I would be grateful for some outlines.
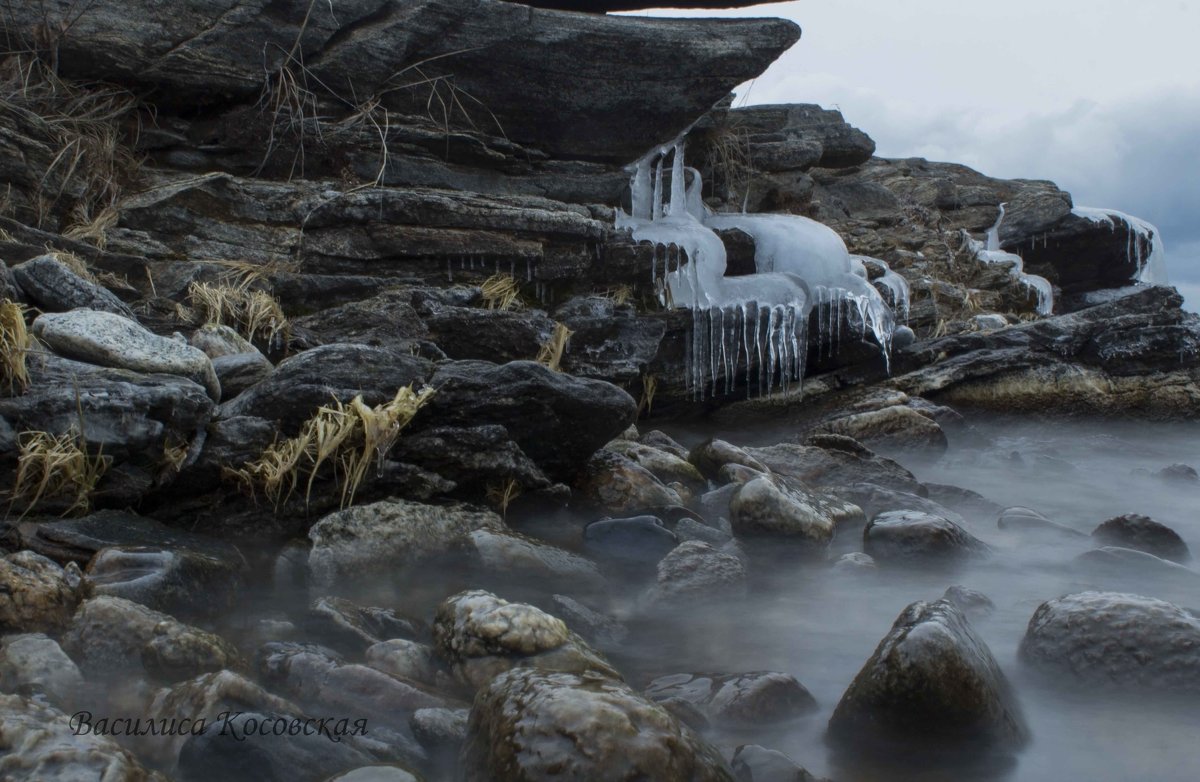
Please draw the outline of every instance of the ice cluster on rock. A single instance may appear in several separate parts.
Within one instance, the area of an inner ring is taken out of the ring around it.
[[[1051,314],[1054,304],[1053,286],[1046,278],[1024,272],[1023,258],[1019,255],[1002,250],[1000,246],[999,231],[1005,215],[1006,204],[999,205],[1000,213],[995,223],[988,231],[984,242],[968,238],[968,247],[980,261],[987,263],[1012,263],[1011,274],[1013,278],[1037,295],[1037,314],[1044,316]]]
[[[1117,221],[1123,222],[1128,229],[1127,258],[1138,270],[1136,278],[1138,282],[1154,285],[1168,285],[1168,279],[1165,256],[1165,248],[1160,232],[1156,226],[1140,218],[1116,210],[1087,207],[1074,207],[1071,212],[1076,216],[1098,223],[1106,224],[1115,231]],[[1145,249],[1148,245],[1150,249],[1148,255]]]
[[[713,213],[703,203],[701,173],[685,164],[682,141],[654,149],[635,164],[631,184],[631,213],[617,211],[617,227],[631,230],[634,240],[653,243],[652,277],[662,305],[691,309],[695,323],[689,352],[691,388],[697,397],[718,393],[722,374],[726,393],[732,392],[735,375],[745,371],[748,392],[755,387],[760,394],[786,388],[803,377],[809,315],[818,308],[819,344],[837,345],[844,320],[865,340],[869,331],[887,362],[896,321],[892,308],[868,279],[866,261],[883,268],[879,282],[888,290],[894,307],[906,313],[908,305],[908,285],[883,262],[851,255],[838,233],[816,221],[797,215]],[[756,274],[726,277],[726,247],[715,231],[738,229],[753,237]],[[669,158],[671,165],[669,179],[664,168]]]

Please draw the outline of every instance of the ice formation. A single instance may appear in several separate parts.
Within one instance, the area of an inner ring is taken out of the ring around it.
[[[734,376],[744,369],[748,387],[755,382],[760,394],[802,379],[807,343],[807,326],[813,307],[820,307],[818,343],[836,347],[844,315],[864,339],[869,330],[888,362],[895,317],[877,289],[868,281],[863,261],[850,255],[842,239],[832,229],[808,218],[789,215],[711,213],[702,202],[700,172],[686,166],[681,141],[652,150],[636,164],[631,183],[631,215],[618,210],[616,227],[630,229],[635,240],[653,243],[652,277],[663,305],[692,309],[694,329],[689,354],[691,388],[698,397],[718,392],[718,378],[724,374],[726,393],[732,390]],[[756,274],[726,278],[726,247],[715,231],[737,228],[754,238]],[[883,283],[907,309],[907,285],[894,277]],[[665,161],[671,160],[669,197],[665,192]]]
[[[1161,233],[1155,226],[1144,220],[1116,210],[1087,207],[1074,207],[1072,214],[1096,223],[1105,223],[1114,231],[1118,219],[1126,225],[1129,237],[1126,249],[1127,259],[1137,265],[1137,281],[1153,285],[1168,284],[1164,244],[1161,238]],[[1145,245],[1151,248],[1147,256],[1144,250]]]
[[[988,230],[985,243],[974,239],[968,239],[969,247],[978,259],[987,263],[1010,263],[1012,277],[1027,288],[1035,292],[1037,299],[1037,311],[1039,315],[1046,316],[1052,313],[1054,304],[1053,288],[1050,282],[1042,276],[1024,273],[1022,256],[1004,251],[1000,248],[999,231],[1005,215],[1006,203],[999,206],[1000,213],[994,225]]]

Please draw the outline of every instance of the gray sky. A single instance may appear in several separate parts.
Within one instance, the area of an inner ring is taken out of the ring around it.
[[[956,0],[802,0],[735,10],[702,12],[656,11],[652,15],[739,16],[783,16],[798,22],[805,32],[800,42],[755,82],[738,91],[748,103],[809,102],[836,108],[876,140],[880,156],[918,156],[964,163],[992,176],[1051,179],[1072,193],[1078,205],[1115,208],[1145,218],[1163,230],[1170,278],[1187,295],[1189,308],[1200,309],[1200,53],[1200,4],[1192,0],[1003,0],[991,2]]]

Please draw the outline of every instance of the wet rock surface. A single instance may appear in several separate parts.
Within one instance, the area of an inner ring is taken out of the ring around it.
[[[1116,517],[1102,523],[1093,531],[1092,536],[1097,542],[1108,545],[1134,549],[1179,563],[1186,563],[1192,557],[1186,544],[1174,530],[1146,516],[1135,514],[1128,514],[1123,516]]]
[[[944,600],[933,603],[916,603],[906,608],[845,693],[830,721],[830,739],[839,745],[864,748],[907,741],[932,741],[944,747],[963,744],[1012,752],[1028,740],[1028,729],[1009,683],[988,648],[956,605]]]
[[[696,706],[709,721],[750,725],[793,719],[816,709],[816,701],[804,686],[791,675],[774,672],[751,672],[753,673],[718,675],[694,674],[676,674],[658,678],[647,684],[644,694],[653,701],[681,700]]]
[[[955,523],[940,517],[917,511],[890,511],[877,516],[864,528],[863,541],[865,553],[885,564],[948,564],[961,563],[969,559],[987,555],[989,547]]]
[[[467,780],[545,779],[559,774],[598,780],[616,780],[642,777],[671,782],[675,780],[730,780],[734,778],[720,754],[662,708],[638,696],[626,685],[595,674],[564,674],[521,669],[497,677],[481,693],[473,706],[463,758],[464,774]]]
[[[1020,650],[1022,661],[1074,686],[1114,689],[1146,688],[1167,691],[1194,692],[1196,688],[1196,670],[1200,663],[1197,647],[1200,637],[1200,621],[1192,613],[1165,601],[1123,593],[1083,592],[1047,601],[1033,614]]]

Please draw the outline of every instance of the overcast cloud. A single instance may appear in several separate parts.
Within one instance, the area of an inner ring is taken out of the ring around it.
[[[775,15],[793,19],[805,30],[802,40],[755,82],[738,91],[745,103],[810,102],[836,108],[875,139],[881,156],[916,156],[964,163],[992,176],[1051,179],[1073,194],[1076,204],[1116,208],[1142,217],[1159,226],[1166,240],[1170,275],[1194,308],[1200,308],[1200,59],[1194,38],[1200,29],[1200,5],[1190,0],[1149,0],[1136,4],[1111,0],[1006,0],[989,4],[948,0],[805,0],[731,11],[709,12],[658,11],[654,14],[749,16]]]

